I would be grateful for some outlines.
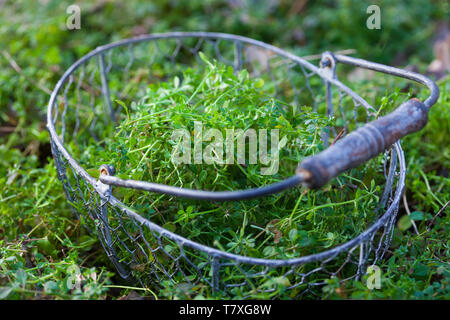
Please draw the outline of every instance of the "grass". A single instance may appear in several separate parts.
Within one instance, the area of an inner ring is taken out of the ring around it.
[[[135,291],[142,294],[145,290],[122,282],[108,261],[98,241],[78,225],[63,194],[49,151],[48,135],[45,129],[45,106],[49,98],[48,93],[66,68],[74,61],[98,45],[139,33],[139,28],[147,32],[174,30],[220,30],[245,35],[271,43],[299,54],[309,54],[329,50],[356,49],[357,56],[378,62],[405,65],[409,62],[416,64],[422,73],[432,58],[430,40],[435,22],[448,16],[448,3],[439,1],[415,1],[381,5],[382,11],[396,19],[384,18],[382,31],[370,31],[360,26],[364,24],[365,1],[345,1],[341,6],[332,1],[311,3],[298,14],[289,4],[283,4],[274,11],[261,6],[251,11],[240,8],[230,11],[221,1],[213,1],[206,6],[201,2],[142,3],[135,1],[102,4],[83,2],[82,30],[74,32],[65,31],[66,8],[71,2],[51,1],[46,5],[27,1],[7,1],[1,11],[0,42],[5,44],[0,55],[0,183],[0,298],[28,299],[117,298]],[[415,232],[404,205],[399,209],[400,220],[389,255],[380,265],[382,272],[382,289],[369,291],[363,282],[351,282],[344,286],[331,279],[320,298],[449,299],[448,209],[439,212],[450,199],[448,178],[449,158],[449,77],[439,82],[440,101],[431,109],[427,128],[402,140],[408,167],[406,201],[419,233]],[[76,264],[84,278],[80,290],[67,288],[67,279],[76,272]],[[383,85],[364,80],[350,83],[354,91],[370,93],[373,87]],[[183,294],[169,288],[155,293],[157,297],[175,297]],[[424,90],[416,93],[423,97],[427,94]]]
[[[0,298],[19,299],[31,297],[40,298],[80,298],[87,299],[104,297],[107,291],[105,285],[110,283],[112,273],[103,268],[94,267],[89,261],[89,254],[102,254],[95,240],[77,225],[66,205],[62,193],[56,188],[59,184],[53,162],[38,169],[38,158],[32,156],[24,158],[18,149],[6,149],[2,145],[0,152],[2,161],[1,170],[1,184],[9,187],[2,191],[0,198],[0,208],[2,224],[0,246],[0,255],[1,283]],[[79,289],[69,283],[69,278],[77,276],[84,276],[83,287]],[[51,214],[57,209],[61,214],[57,215]],[[87,277],[94,273],[95,277]]]

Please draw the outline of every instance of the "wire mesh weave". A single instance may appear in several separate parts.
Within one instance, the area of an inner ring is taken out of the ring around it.
[[[136,279],[143,285],[155,288],[175,288],[184,292],[207,291],[226,296],[257,297],[259,293],[276,293],[280,285],[279,279],[288,279],[282,284],[292,297],[312,295],[333,276],[342,281],[361,277],[366,271],[367,266],[375,264],[383,257],[391,242],[397,212],[405,181],[405,164],[403,152],[398,141],[384,154],[383,167],[385,179],[378,206],[378,218],[360,235],[334,248],[310,255],[285,259],[263,259],[237,255],[195,242],[161,227],[127,206],[111,194],[111,187],[100,182],[73,158],[83,154],[78,146],[89,139],[98,140],[109,134],[121,110],[114,107],[114,100],[132,101],[132,97],[146,86],[145,78],[169,79],[178,74],[187,66],[195,66],[200,61],[198,55],[200,51],[238,70],[244,68],[253,76],[261,77],[274,84],[273,94],[296,106],[307,103],[316,111],[338,118],[349,132],[361,125],[361,113],[367,122],[375,118],[377,110],[338,80],[335,73],[332,81],[323,75],[323,70],[300,58],[272,46],[247,38],[230,35],[206,33],[173,33],[146,36],[120,42],[98,48],[74,64],[58,82],[49,105],[48,119],[52,150],[59,178],[62,182],[67,199],[78,218],[92,232],[97,234],[105,251],[123,278]],[[334,129],[323,128],[323,143],[338,135]]]

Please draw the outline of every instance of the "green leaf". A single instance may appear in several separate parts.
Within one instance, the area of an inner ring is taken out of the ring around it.
[[[259,88],[263,87],[264,83],[264,80],[262,78],[258,78],[254,83],[255,88]]]
[[[46,254],[46,255],[50,255],[52,256],[57,255],[57,253],[56,249],[53,244],[49,241],[47,237],[45,237],[37,241],[37,245],[40,251]]]
[[[208,59],[204,53],[200,51],[198,52],[200,59],[201,57],[201,60],[208,64],[212,69],[214,66]]]
[[[292,229],[290,230],[288,235],[290,240],[292,241],[296,241],[295,240],[297,237],[297,233],[298,233],[297,229],[293,228],[295,229]]]
[[[21,268],[17,270],[15,275],[17,280],[21,286],[24,286],[26,283],[27,277],[27,273]]]
[[[180,84],[180,78],[176,76],[174,78],[174,88],[178,88]]]
[[[247,70],[245,69],[244,69],[240,71],[238,75],[238,79],[240,83],[241,83],[247,79],[249,78],[249,74]]]
[[[44,291],[50,293],[56,292],[58,289],[59,288],[57,283],[54,281],[49,281],[44,284]]]
[[[126,112],[127,116],[127,119],[130,120],[130,118],[129,111],[127,106],[123,101],[116,99],[115,102],[122,106]]]
[[[6,299],[9,295],[12,292],[13,288],[9,287],[0,287],[0,300]]]
[[[422,221],[424,220],[424,216],[423,212],[419,211],[415,211],[410,214],[410,219],[416,221]]]
[[[270,256],[274,254],[275,252],[275,248],[272,246],[268,246],[264,248],[263,253],[264,256]]]
[[[174,232],[175,232],[176,228],[176,225],[175,224],[171,222],[167,222],[167,223],[163,225],[163,228],[169,231]]]
[[[88,235],[83,235],[85,236],[81,236],[79,240],[79,247],[80,247],[85,250],[89,250],[92,246],[94,244],[97,242],[97,239],[92,237]]]
[[[412,226],[412,222],[409,216],[408,215],[404,215],[398,220],[397,225],[398,227],[402,232],[407,230],[408,229]]]
[[[280,276],[282,277],[277,277],[273,279],[273,282],[277,284],[277,285],[281,285],[286,287],[291,285],[291,284],[288,278],[286,277]]]
[[[304,230],[303,230],[298,233],[299,238],[298,243],[299,246],[305,247],[310,245],[313,244],[313,240],[309,237],[308,232]]]
[[[413,276],[420,278],[424,278],[428,276],[429,272],[429,267],[419,262],[414,266]]]

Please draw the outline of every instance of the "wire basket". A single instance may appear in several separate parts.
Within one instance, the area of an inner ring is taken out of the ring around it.
[[[79,60],[66,71],[55,87],[48,106],[48,127],[55,164],[68,201],[79,220],[92,232],[96,233],[105,251],[122,278],[137,280],[144,286],[161,289],[168,288],[184,292],[186,297],[198,291],[219,296],[257,297],[261,294],[277,298],[281,287],[291,297],[313,294],[333,276],[341,282],[359,278],[366,273],[367,267],[375,264],[383,258],[391,242],[396,215],[405,183],[405,159],[399,140],[402,136],[420,130],[426,123],[428,109],[436,102],[438,95],[437,87],[432,81],[422,75],[346,56],[325,52],[317,66],[300,57],[259,41],[239,36],[219,33],[192,32],[188,33],[177,32],[142,36],[99,47]],[[274,184],[252,189],[216,192],[185,189],[142,181],[124,180],[114,175],[114,168],[102,164],[98,177],[88,170],[100,164],[81,164],[82,144],[89,140],[96,141],[113,132],[115,125],[121,116],[120,106],[115,107],[114,99],[129,100],[147,87],[149,81],[161,81],[179,74],[184,68],[198,66],[200,51],[238,70],[246,68],[252,76],[262,77],[273,84],[273,95],[282,97],[292,105],[307,104],[315,111],[336,117],[350,133],[338,140],[335,128],[324,128],[322,138],[326,150],[302,161],[293,176]],[[191,240],[158,225],[125,204],[112,194],[112,186],[149,191],[149,200],[156,193],[208,201],[238,201],[273,194],[302,184],[310,188],[319,188],[338,175],[380,155],[384,180],[379,197],[376,217],[361,234],[332,248],[311,254],[289,258],[271,259],[239,255]],[[415,81],[427,86],[431,91],[430,97],[423,103],[416,99],[408,100],[390,114],[377,119],[379,108],[371,105],[337,78],[336,66],[340,64],[363,68]],[[334,137],[337,142],[328,146],[328,141]]]

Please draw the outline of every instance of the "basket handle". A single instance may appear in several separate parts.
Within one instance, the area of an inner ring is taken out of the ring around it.
[[[427,123],[429,110],[424,103],[414,97],[402,104],[390,114],[368,123],[352,132],[347,135],[325,150],[313,156],[307,157],[302,161],[297,169],[297,173],[302,175],[304,179],[303,183],[310,188],[319,188],[335,177],[347,170],[356,167],[381,153],[398,140],[403,137],[411,133],[421,130]]]

